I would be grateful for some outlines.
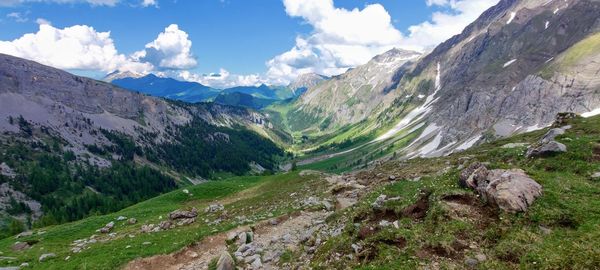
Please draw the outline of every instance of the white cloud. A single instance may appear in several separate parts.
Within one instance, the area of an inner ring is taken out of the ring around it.
[[[155,6],[153,7],[158,7],[158,3],[157,0],[143,0],[142,2],[142,6],[144,7]]]
[[[137,63],[132,61],[122,54],[118,53],[113,41],[110,37],[110,32],[98,32],[92,27],[81,25],[77,25],[60,29],[54,27],[48,24],[40,23],[38,32],[26,34],[19,38],[12,41],[0,41],[0,52],[36,61],[44,64],[63,69],[99,70],[108,72],[118,69],[134,70],[139,72],[143,72],[150,69],[151,65],[144,63]]]
[[[436,12],[432,14],[431,20],[412,26],[408,29],[410,33],[403,43],[403,46],[415,48],[420,50],[429,49],[437,45],[455,35],[461,33],[466,26],[476,20],[483,12],[499,2],[499,0],[427,0],[427,5],[432,6],[434,5],[450,9],[444,12]]]
[[[484,11],[500,0],[426,0],[426,4],[430,6],[434,5],[443,7],[447,10],[433,13],[431,20],[410,27],[406,36],[393,26],[391,17],[382,5],[378,4],[368,5],[361,10],[357,9],[349,10],[335,7],[332,0],[283,0],[287,14],[292,17],[300,17],[313,28],[313,32],[307,36],[297,36],[295,45],[291,50],[276,56],[267,62],[268,70],[267,75],[272,81],[286,84],[300,74],[312,72],[330,76],[345,72],[349,68],[364,64],[377,55],[395,47],[419,51],[424,51],[433,47],[462,31],[468,24],[472,22]]]
[[[49,21],[43,18],[38,18],[37,20],[36,18],[36,23],[40,25],[44,24],[49,25],[53,24]]]
[[[296,45],[289,51],[275,57],[267,62],[268,70],[267,74],[269,78],[283,84],[287,83],[299,75],[308,72],[314,72],[325,75],[334,75],[344,72],[349,68],[365,63],[374,56],[391,49],[402,41],[403,36],[392,24],[391,17],[381,4],[368,5],[362,10],[357,9],[349,10],[335,7],[332,0],[283,0],[288,15],[294,17],[301,17],[314,28],[313,33],[306,37],[299,36],[296,40]]]
[[[87,3],[96,6],[115,6],[121,0],[0,0],[0,7],[3,6],[7,7],[20,5],[20,4],[37,2],[56,3],[62,4],[71,3]]]
[[[161,69],[189,69],[196,66],[197,62],[191,51],[192,42],[189,38],[187,33],[179,29],[178,24],[172,24],[165,29],[164,32],[160,33],[156,39],[146,45],[144,50],[135,53],[135,58],[142,62],[148,62]]]
[[[6,17],[11,19],[17,22],[27,22],[28,20],[27,16],[19,12],[12,12],[8,14],[7,13]]]
[[[198,74],[185,70],[175,74],[173,77],[187,81],[197,82],[204,85],[215,88],[220,89],[224,89],[239,86],[257,86],[261,84],[265,84],[269,82],[259,74],[242,75],[232,74],[225,69],[221,69],[219,73],[203,74]]]

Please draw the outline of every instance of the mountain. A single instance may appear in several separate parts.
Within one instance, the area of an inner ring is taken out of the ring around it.
[[[258,110],[262,109],[273,103],[278,100],[273,99],[269,99],[256,97],[249,94],[242,93],[238,92],[233,92],[231,93],[222,93],[217,96],[214,100],[215,103],[220,104],[226,105],[237,106],[252,108]]]
[[[375,111],[379,111],[391,105],[395,95],[394,91],[397,86],[398,78],[402,76],[408,67],[422,55],[416,52],[394,49],[376,57],[364,65],[355,68],[343,74],[322,82],[315,87],[311,88],[296,101],[288,114],[288,122],[292,130],[311,132],[317,132],[321,130],[334,130],[343,126],[357,123],[371,116]]]
[[[600,51],[600,2],[589,0],[548,1],[544,0],[525,1],[503,0],[483,14],[460,34],[439,45],[429,54],[422,56],[396,50],[377,57],[367,64],[325,82],[305,93],[287,113],[290,129],[312,133],[316,136],[331,134],[345,140],[365,137],[379,142],[401,140],[402,145],[397,152],[406,157],[435,156],[463,150],[479,143],[547,126],[558,112],[567,111],[588,113],[600,107],[600,79],[598,79]]]
[[[106,75],[103,79],[103,81],[111,83],[115,80],[123,79],[128,78],[133,78],[135,79],[144,77],[145,75],[140,73],[129,71],[120,71],[118,70],[113,72]]]
[[[307,90],[316,86],[329,78],[325,76],[314,73],[308,73],[298,76],[293,82],[288,85],[288,88],[292,90],[296,96],[299,96]]]
[[[154,96],[184,101],[192,103],[211,100],[218,95],[220,91],[195,82],[190,82],[180,81],[170,78],[165,78],[159,77],[153,74],[149,74],[142,77],[128,77],[113,79],[111,83],[126,89],[136,91]]]
[[[8,213],[12,216],[46,225],[75,220],[96,213],[108,213],[183,185],[194,183],[197,176],[206,178],[224,174],[246,174],[256,169],[275,170],[278,157],[283,155],[283,151],[273,143],[280,134],[262,114],[249,109],[206,103],[192,104],[169,101],[125,90],[107,83],[77,76],[27,60],[0,54],[0,136],[2,173],[0,183],[4,194],[11,194],[7,203],[0,199],[0,213]],[[4,216],[0,214],[0,225]]]

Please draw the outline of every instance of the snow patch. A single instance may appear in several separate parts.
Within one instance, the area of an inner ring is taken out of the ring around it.
[[[551,22],[547,21],[545,23],[545,29],[548,29],[550,23]]]
[[[507,21],[507,25],[511,23],[515,18],[517,13],[515,12],[511,12],[509,20]]]
[[[600,108],[598,108],[594,110],[589,112],[585,113],[582,114],[582,117],[587,118],[595,116],[600,115]]]
[[[517,61],[517,59],[513,59],[505,63],[503,67],[505,68],[511,65]]]
[[[475,145],[482,137],[482,135],[480,134],[466,141],[455,149],[455,151],[463,151],[468,149]]]

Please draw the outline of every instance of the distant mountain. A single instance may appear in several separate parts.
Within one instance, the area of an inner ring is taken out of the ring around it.
[[[104,81],[111,83],[115,80],[127,78],[140,78],[145,76],[144,74],[128,71],[119,71],[117,70],[107,75],[103,78],[103,82]]]
[[[230,93],[222,93],[215,98],[214,102],[219,104],[236,106],[247,107],[259,110],[264,108],[278,100],[272,99],[267,99],[253,96],[249,94],[237,92],[232,92]]]
[[[170,78],[164,78],[151,74],[141,77],[132,77],[116,78],[112,80],[112,84],[119,86],[123,88],[143,93],[154,96],[184,101],[192,103],[211,100],[219,94],[221,91],[195,82],[190,82],[180,81]]]
[[[299,96],[303,93],[310,88],[314,87],[326,80],[329,79],[328,77],[314,73],[307,73],[301,75],[287,87],[294,92],[294,95]]]

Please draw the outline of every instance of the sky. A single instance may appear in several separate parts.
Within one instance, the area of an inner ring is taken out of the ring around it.
[[[350,68],[364,64],[377,55],[394,48],[426,52],[452,36],[459,33],[485,10],[496,4],[498,0],[234,0],[0,0],[0,52],[32,60],[81,75],[100,78],[113,71],[126,71],[142,74],[152,73],[182,80],[193,81],[218,88],[263,84],[286,85],[302,74],[312,72],[329,76],[341,74]]]

